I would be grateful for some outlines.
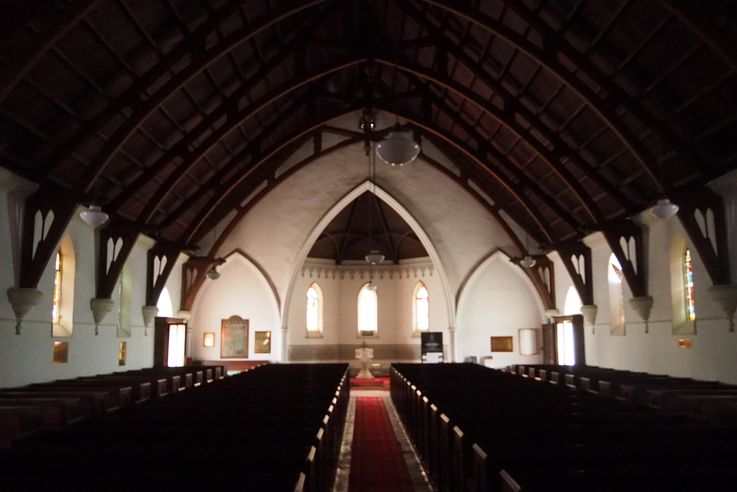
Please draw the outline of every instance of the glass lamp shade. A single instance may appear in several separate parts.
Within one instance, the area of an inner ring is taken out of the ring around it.
[[[216,267],[212,267],[206,274],[208,278],[212,280],[216,280],[220,277],[220,273],[218,272]]]
[[[100,206],[95,204],[90,204],[88,207],[80,212],[80,216],[85,223],[92,226],[96,227],[106,223],[109,217],[108,214],[102,211]]]
[[[669,218],[678,213],[679,207],[671,202],[668,198],[664,198],[658,200],[656,204],[650,210],[652,214],[661,219]]]
[[[381,254],[378,250],[372,250],[365,256],[365,260],[373,265],[381,262],[385,259],[385,255]]]
[[[377,285],[373,283],[372,279],[366,286],[366,288],[370,291],[376,291],[377,289]]]
[[[402,166],[410,163],[416,159],[420,151],[420,146],[409,136],[401,131],[397,124],[393,129],[387,136],[387,137],[377,144],[376,149],[376,153],[379,158],[386,163],[392,166]]]
[[[530,255],[526,255],[525,257],[520,260],[520,264],[524,267],[527,268],[531,268],[535,266],[536,262],[536,260],[532,257]]]

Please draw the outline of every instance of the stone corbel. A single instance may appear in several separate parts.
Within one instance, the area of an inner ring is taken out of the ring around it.
[[[630,299],[629,302],[630,306],[641,318],[645,323],[645,333],[649,333],[649,319],[651,311],[653,304],[653,298],[650,296],[638,296]]]
[[[159,311],[157,306],[148,305],[144,305],[142,308],[142,314],[144,325],[144,336],[147,336],[147,331],[148,327],[152,325],[153,322]]]
[[[92,298],[90,301],[90,306],[93,314],[93,318],[95,326],[95,336],[99,335],[99,331],[98,327],[103,321],[109,312],[113,309],[114,305],[114,300],[107,298]]]
[[[595,325],[598,308],[597,304],[585,304],[581,306],[580,311],[584,318],[585,322],[591,325],[592,330],[592,334],[595,334]]]
[[[34,288],[11,287],[7,291],[7,296],[9,301],[12,306],[16,319],[16,324],[15,329],[16,335],[20,335],[22,322],[26,315],[32,307],[38,304],[43,296],[41,292]]]

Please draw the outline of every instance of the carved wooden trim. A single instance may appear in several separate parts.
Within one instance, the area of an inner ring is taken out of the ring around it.
[[[22,288],[36,288],[50,259],[54,253],[76,210],[77,205],[75,201],[67,200],[62,200],[57,197],[52,197],[42,189],[26,198],[23,214],[23,221],[21,251],[21,260],[18,286]]]
[[[97,249],[96,297],[109,299],[112,295],[124,266],[138,238],[139,232],[135,227],[129,224],[111,222],[96,233]]]
[[[725,212],[722,198],[711,190],[704,188],[699,190],[689,190],[689,194],[678,197],[679,210],[678,217],[685,230],[695,247],[714,285],[731,283],[729,264],[729,258]]]
[[[525,268],[520,265],[531,280],[546,310],[551,309],[555,309],[555,289],[554,264],[550,259],[545,256],[533,256],[537,263],[531,268]],[[519,265],[520,258],[510,260],[514,263]]]
[[[181,250],[173,246],[165,246],[157,243],[153,248],[149,249],[147,256],[146,295],[146,305],[153,306],[157,305],[158,300],[175,265]]]
[[[620,224],[612,224],[602,231],[613,253],[619,262],[625,279],[634,297],[643,297],[648,295],[643,233],[640,227],[630,222],[624,222]]]
[[[574,242],[572,243],[562,243],[557,246],[557,250],[564,266],[568,272],[583,304],[588,305],[594,304],[593,288],[592,259],[591,248],[580,242]]]
[[[190,311],[194,302],[196,296],[199,290],[204,283],[207,273],[217,262],[211,258],[203,257],[192,257],[183,264],[182,271],[181,294],[181,310]]]

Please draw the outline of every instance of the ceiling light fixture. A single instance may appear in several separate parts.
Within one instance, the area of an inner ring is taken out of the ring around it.
[[[206,274],[209,279],[213,280],[217,280],[220,276],[220,274],[217,269],[217,266],[213,266]]]
[[[399,123],[397,122],[387,136],[376,145],[376,153],[381,160],[392,166],[402,166],[411,163],[418,157],[420,150],[420,145],[414,141],[411,137],[401,130]]]
[[[676,204],[672,203],[668,198],[663,198],[658,200],[656,204],[650,208],[650,212],[655,216],[662,219],[666,219],[672,217],[678,212],[679,208]]]
[[[373,265],[380,263],[385,259],[385,255],[381,254],[377,249],[372,249],[369,253],[365,255],[365,260],[369,263]]]
[[[526,248],[527,254],[520,260],[520,264],[524,267],[529,269],[535,266],[536,261],[529,253],[529,234],[530,233],[526,232]]]
[[[93,201],[90,205],[80,212],[80,216],[83,221],[89,225],[96,227],[102,225],[108,221],[109,215],[101,210],[101,206],[94,202]]]

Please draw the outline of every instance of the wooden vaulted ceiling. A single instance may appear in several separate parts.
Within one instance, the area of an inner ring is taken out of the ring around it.
[[[58,195],[86,203],[96,196],[117,221],[129,223],[162,241],[191,247],[227,214],[244,210],[244,200],[260,189],[278,184],[276,170],[296,148],[313,141],[316,156],[323,152],[320,135],[334,130],[332,120],[368,109],[393,114],[442,151],[460,169],[457,180],[492,197],[494,213],[504,212],[548,248],[623,220],[665,195],[677,201],[679,196],[734,168],[737,160],[737,10],[729,1],[711,0],[676,2],[665,0],[303,0],[60,0],[45,2],[0,0],[4,31],[0,46],[0,164]],[[359,143],[365,135],[341,131],[342,137]]]

